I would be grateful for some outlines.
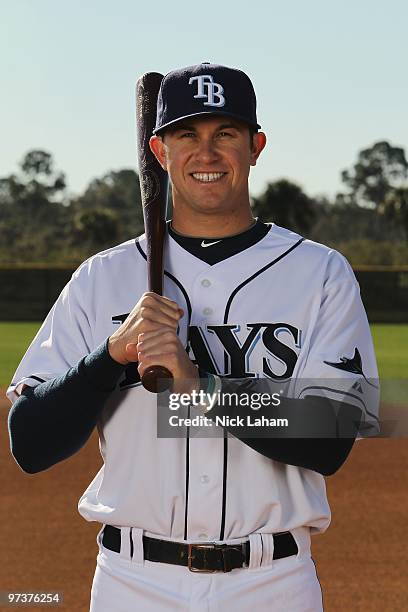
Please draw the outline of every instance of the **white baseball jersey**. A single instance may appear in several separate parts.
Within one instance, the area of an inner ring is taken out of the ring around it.
[[[303,397],[313,382],[313,394],[328,394],[358,405],[374,423],[378,420],[378,389],[368,382],[378,378],[371,337],[357,282],[348,263],[338,252],[274,225],[258,243],[213,265],[194,257],[169,236],[165,252],[164,294],[181,305],[185,314],[180,323],[180,339],[204,369],[211,367],[221,375],[296,379],[296,397]],[[230,540],[256,533],[274,533],[306,526],[313,532],[323,532],[331,520],[324,479],[318,472],[270,460],[233,436],[204,438],[157,438],[156,397],[141,386],[135,365],[129,366],[105,405],[97,427],[104,464],[79,500],[79,511],[85,519],[119,526],[140,527],[148,534],[174,540]],[[32,386],[60,375],[104,342],[124,320],[147,288],[144,235],[91,257],[78,268],[52,308],[17,369],[7,395],[14,401],[24,384]],[[354,361],[357,348],[363,370],[335,366]]]

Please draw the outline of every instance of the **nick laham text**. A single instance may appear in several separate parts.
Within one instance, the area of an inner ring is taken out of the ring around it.
[[[170,426],[175,427],[210,427],[214,426],[227,427],[288,427],[288,419],[284,418],[268,418],[264,416],[260,417],[256,417],[252,415],[248,415],[245,417],[233,417],[225,415],[221,416],[217,416],[211,419],[203,415],[198,415],[192,418],[179,417],[178,415],[172,415],[169,419]]]

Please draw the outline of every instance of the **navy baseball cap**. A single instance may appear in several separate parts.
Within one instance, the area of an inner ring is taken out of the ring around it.
[[[256,95],[250,79],[243,71],[225,66],[203,62],[197,65],[178,69],[170,72],[164,76],[158,95],[156,125],[153,133],[158,134],[163,130],[181,120],[192,117],[211,115],[221,115],[231,117],[244,122],[256,130],[262,127],[257,123],[256,108]]]

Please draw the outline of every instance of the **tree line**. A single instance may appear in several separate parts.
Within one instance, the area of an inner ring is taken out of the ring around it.
[[[31,150],[23,157],[17,173],[0,178],[0,263],[40,263],[76,265],[94,253],[143,233],[143,217],[137,173],[132,168],[109,172],[100,178],[93,179],[82,194],[69,197],[65,173],[56,169],[52,154],[42,150]],[[408,265],[408,164],[403,148],[394,146],[386,141],[380,141],[358,153],[356,163],[341,172],[343,190],[332,199],[308,195],[296,182],[286,179],[269,182],[261,196],[252,199],[254,214],[264,221],[270,221],[340,250],[353,265]]]

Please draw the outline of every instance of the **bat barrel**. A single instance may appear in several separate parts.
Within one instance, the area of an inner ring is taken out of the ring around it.
[[[157,99],[163,75],[151,71],[138,79],[136,86],[136,108],[137,142],[140,188],[145,228],[148,284],[148,290],[162,296],[163,288],[163,254],[166,229],[166,213],[168,193],[168,176],[166,171],[161,167],[150,148],[149,142],[156,122]],[[157,393],[170,387],[172,382],[172,375],[167,369],[160,366],[153,366],[143,374],[142,383],[147,390]]]

